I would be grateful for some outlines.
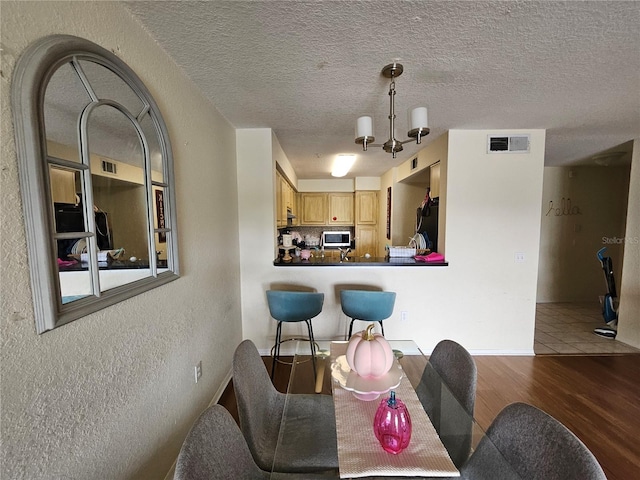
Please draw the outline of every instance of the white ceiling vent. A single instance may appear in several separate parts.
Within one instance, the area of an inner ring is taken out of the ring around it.
[[[528,153],[530,150],[530,135],[518,135],[506,136],[488,135],[488,153]]]

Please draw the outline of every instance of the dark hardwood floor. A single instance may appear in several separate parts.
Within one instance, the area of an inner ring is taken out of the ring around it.
[[[602,466],[609,480],[628,480],[640,478],[640,354],[588,356],[549,355],[530,357],[498,356],[480,356],[474,357],[478,370],[478,381],[475,411],[474,415],[482,428],[486,429],[501,409],[511,403],[519,401],[535,405],[559,420],[578,436],[594,454]],[[281,391],[286,391],[290,366],[278,364],[273,384]],[[237,409],[231,383],[219,403],[227,407],[237,420]],[[307,387],[310,394],[314,391],[313,375],[309,367]],[[325,375],[322,393],[330,393],[329,375]],[[268,369],[271,364],[271,358],[263,358]]]

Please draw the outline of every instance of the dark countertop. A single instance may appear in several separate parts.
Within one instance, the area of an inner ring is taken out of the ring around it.
[[[127,260],[113,260],[106,262],[98,262],[99,270],[122,270],[145,269],[149,269],[149,262],[145,260],[141,260],[134,262]],[[65,266],[59,266],[59,272],[88,271],[88,263],[77,262],[76,264]],[[158,268],[167,268],[167,260],[158,261]]]
[[[340,262],[339,258],[322,257],[313,257],[308,260],[302,260],[298,257],[293,257],[290,262],[283,262],[281,257],[274,261],[274,266],[281,267],[298,267],[311,266],[315,267],[326,266],[337,266],[341,267],[354,266],[375,266],[379,267],[400,266],[427,267],[439,267],[448,266],[448,262],[428,262],[417,261],[411,257],[372,257],[368,258],[360,257],[352,257],[350,256],[347,261]]]

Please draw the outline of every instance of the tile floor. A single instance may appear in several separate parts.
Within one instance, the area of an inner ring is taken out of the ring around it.
[[[606,326],[603,319],[599,303],[543,303],[537,304],[534,350],[535,354],[579,354],[640,353],[640,350],[615,340],[601,337],[593,333],[594,328]]]

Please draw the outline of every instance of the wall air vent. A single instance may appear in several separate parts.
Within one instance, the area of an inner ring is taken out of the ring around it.
[[[495,136],[490,134],[488,137],[488,153],[528,153],[530,150],[530,135]]]
[[[115,175],[117,174],[117,167],[116,163],[104,160],[103,159],[101,163],[103,172]]]

